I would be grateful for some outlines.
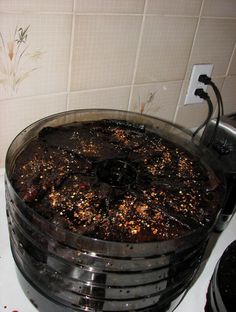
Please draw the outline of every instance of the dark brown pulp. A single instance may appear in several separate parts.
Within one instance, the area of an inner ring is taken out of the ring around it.
[[[215,215],[217,207],[214,191],[208,192],[208,186],[211,182],[207,171],[201,164],[197,158],[191,155],[184,149],[148,130],[142,125],[116,120],[101,120],[67,125],[53,128],[49,127],[42,129],[38,136],[18,156],[12,178],[13,184],[18,194],[31,208],[50,221],[72,231],[103,240],[137,242],[164,240],[180,237],[191,231],[209,224]]]

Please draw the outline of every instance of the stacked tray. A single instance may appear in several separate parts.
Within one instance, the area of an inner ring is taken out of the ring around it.
[[[25,203],[17,194],[12,186],[10,178],[15,159],[19,152],[19,145],[29,141],[31,137],[45,122],[40,121],[40,126],[32,126],[18,137],[8,151],[6,167],[6,198],[11,247],[13,256],[17,267],[20,282],[26,294],[37,306],[39,310],[44,312],[81,311],[172,311],[180,301],[192,280],[200,264],[208,239],[217,217],[205,227],[201,227],[182,237],[170,240],[141,243],[131,243],[108,241],[84,236],[61,228],[58,224],[50,222],[38,214]],[[57,116],[47,120],[45,124],[54,123],[57,118],[61,121],[72,121],[67,112],[65,116]],[[83,118],[94,118],[91,112],[85,112],[85,117],[79,111]],[[114,117],[115,112],[105,111],[101,116],[108,115]],[[158,126],[162,126],[166,130],[167,123],[159,121]],[[149,118],[147,122],[157,123],[157,119]],[[130,114],[135,121],[139,118],[145,118]],[[121,118],[127,117],[127,113],[121,112]],[[176,129],[172,125],[168,125],[172,129]]]

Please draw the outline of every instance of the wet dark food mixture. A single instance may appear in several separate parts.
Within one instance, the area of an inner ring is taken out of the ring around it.
[[[136,124],[118,120],[102,120],[98,121],[82,122],[53,128],[47,127],[41,130],[39,134],[18,157],[12,178],[13,185],[19,195],[25,202],[42,216],[55,224],[74,232],[105,240],[128,242],[143,242],[159,240],[165,240],[180,237],[195,229],[208,225],[215,216],[217,209],[217,202],[214,190],[216,182],[213,176],[209,179],[207,171],[196,158],[182,148],[146,129],[144,125]]]

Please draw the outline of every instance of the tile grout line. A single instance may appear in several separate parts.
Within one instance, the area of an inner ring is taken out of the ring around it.
[[[12,14],[17,15],[15,14],[24,15],[56,15],[71,15],[74,13],[71,11],[64,11],[66,12],[60,11],[22,11],[18,10],[14,11],[15,10],[10,11],[6,10],[0,10],[0,14]]]
[[[76,15],[89,16],[93,15],[96,16],[142,16],[145,14],[143,13],[118,13],[112,12],[108,13],[84,12],[77,12]],[[196,15],[189,15],[171,14],[157,14],[159,13],[153,14],[149,13],[145,13],[146,16],[150,16],[165,17],[171,17],[188,18],[198,18],[198,16]],[[236,19],[236,18],[225,17],[227,20],[227,18],[232,19]],[[224,18],[223,16],[222,18]]]
[[[63,91],[61,92],[42,94],[21,96],[5,98],[0,99],[0,105],[1,107],[1,102],[26,99],[28,100],[38,98],[43,98],[47,97],[63,95],[67,95],[68,93],[67,91]],[[112,86],[99,88],[89,89],[75,90],[68,92],[71,94],[76,94],[93,92],[100,91],[114,90],[122,88],[130,88],[133,86],[130,84],[126,84],[128,85],[124,85]],[[155,81],[144,83],[137,83],[132,85],[135,86],[139,87],[151,85],[159,83],[163,83],[167,84],[170,83],[183,82],[183,79],[180,79],[176,80]],[[215,79],[222,78],[220,79],[224,79],[226,78],[225,74],[220,76],[214,76],[211,78]]]
[[[26,96],[22,96],[12,97],[4,98],[0,99],[0,105],[1,107],[1,102],[10,101],[26,99],[28,100],[37,98],[41,98],[53,96],[63,95],[67,95],[67,91],[63,91],[61,92],[51,93],[43,94],[31,95],[27,96],[26,94]]]
[[[217,19],[221,20],[222,19],[231,20],[235,20],[236,18],[236,17],[222,16],[206,16],[202,15],[201,18],[206,19]]]
[[[191,49],[189,54],[189,58],[186,66],[186,70],[183,81],[179,96],[179,98],[176,107],[175,113],[173,119],[173,123],[175,123],[177,118],[178,111],[180,106],[180,102],[182,98],[182,96],[184,89],[185,85],[185,81],[187,76],[188,67],[189,67],[193,50],[196,40],[198,32],[201,19],[204,6],[205,2],[205,0],[202,0],[201,8],[200,8],[198,20],[194,36]]]
[[[148,2],[148,0],[145,0],[144,8],[143,13],[142,21],[140,31],[137,48],[135,59],[134,68],[133,76],[132,79],[130,92],[128,104],[128,112],[130,109],[131,105],[131,101],[133,94],[134,84],[137,71],[138,63],[141,49],[141,45],[143,36],[145,22],[146,18],[146,14]]]
[[[232,51],[232,52],[229,62],[226,72],[225,76],[227,77],[229,75],[229,71],[233,60],[234,52],[236,52],[236,43],[235,41],[234,47]]]
[[[226,79],[229,75],[229,71],[233,60],[234,54],[236,51],[236,43],[235,41],[234,47],[232,51],[232,52],[229,62],[226,72],[225,76],[223,80],[222,87],[221,85],[220,92],[222,96],[222,91],[224,87],[226,80]],[[223,105],[224,103],[224,98],[223,100]]]
[[[86,93],[99,91],[114,90],[122,88],[130,88],[131,86],[131,84],[126,84],[128,85],[120,85],[108,87],[95,88],[91,89],[86,89],[76,90],[70,91],[70,94],[79,93]]]
[[[31,14],[40,15],[66,15],[85,16],[143,16],[143,13],[125,13],[108,12],[110,13],[102,12],[82,12],[64,11],[66,12],[60,11],[55,11],[57,12],[51,11],[16,11],[0,10],[0,14],[14,14],[33,15]],[[184,15],[178,14],[166,14],[150,13],[146,13],[146,16],[170,17],[181,18],[199,18],[199,15],[194,15],[182,14]],[[208,19],[222,19],[235,20],[236,18],[236,17],[226,16],[212,16],[202,15],[201,18]]]
[[[73,50],[74,45],[74,41],[75,23],[75,1],[77,0],[73,0],[73,13],[72,17],[71,34],[70,50],[69,61],[68,75],[67,82],[67,94],[66,107],[66,111],[68,110],[69,104],[69,98],[71,83],[72,64]]]
[[[221,94],[222,92],[222,91],[224,87],[226,80],[227,77],[229,77],[229,71],[233,60],[234,54],[236,51],[236,43],[235,41],[234,47],[232,51],[232,52],[229,62],[226,72],[222,85],[220,91]],[[223,105],[224,103],[224,98],[223,100]]]
[[[152,14],[148,13],[147,15],[146,13],[146,16],[150,16],[167,17],[184,18],[199,18],[200,12],[199,15],[189,15],[185,14],[187,15],[182,14],[184,15],[176,14]],[[222,16],[207,16],[201,15],[201,18],[206,19],[218,19],[235,20],[236,18],[236,17]]]

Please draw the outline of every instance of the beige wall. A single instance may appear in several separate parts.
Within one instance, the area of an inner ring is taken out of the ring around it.
[[[78,108],[113,108],[136,111],[145,113],[176,122],[187,127],[197,127],[206,116],[206,104],[198,104],[187,106],[183,104],[193,63],[214,63],[213,77],[223,94],[226,114],[236,110],[236,54],[235,50],[236,32],[236,0],[80,0],[0,0],[0,167],[4,167],[4,158],[7,147],[15,135],[28,124],[40,118],[53,113]]]

